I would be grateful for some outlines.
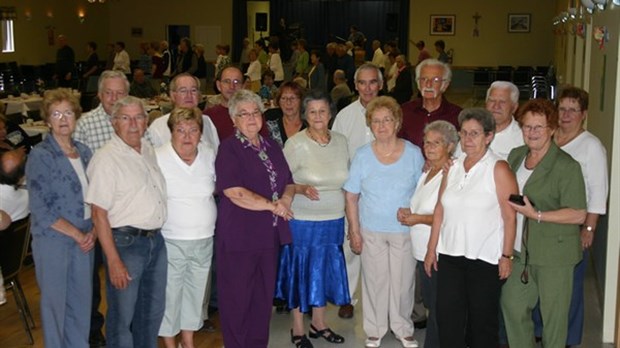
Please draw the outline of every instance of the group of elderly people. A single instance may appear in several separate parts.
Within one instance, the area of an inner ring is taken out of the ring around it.
[[[221,329],[226,347],[267,347],[273,297],[283,300],[292,313],[291,343],[300,348],[313,347],[308,337],[341,345],[346,339],[330,329],[325,320],[327,302],[342,306],[353,302],[343,245],[347,237],[351,251],[361,257],[364,346],[379,347],[389,328],[404,347],[418,347],[411,318],[416,262],[425,305],[429,311],[425,347],[497,347],[505,331],[511,347],[535,347],[533,312],[544,321],[544,347],[566,346],[570,304],[583,294],[583,253],[590,245],[599,214],[604,214],[607,186],[605,150],[598,139],[583,129],[588,103],[586,91],[568,87],[560,94],[558,107],[548,100],[530,100],[512,117],[519,99],[508,83],[490,87],[486,109],[466,109],[458,113],[458,125],[453,124],[457,108],[440,97],[449,84],[449,66],[431,59],[415,71],[423,99],[403,108],[391,97],[377,95],[384,81],[378,68],[366,63],[355,73],[355,84],[361,99],[340,113],[333,131],[329,127],[333,114],[329,98],[320,91],[305,92],[293,81],[281,84],[276,100],[279,108],[266,113],[261,98],[251,91],[235,88],[221,108],[227,112],[234,127],[232,135],[217,140],[212,120],[195,107],[200,83],[188,75],[179,77],[171,84],[177,107],[146,135],[148,118],[140,100],[118,91],[104,89],[101,98],[113,132],[96,152],[73,137],[81,107],[70,91],[63,89],[46,91],[41,114],[51,133],[31,151],[26,169],[32,216],[33,251],[40,290],[45,346],[88,347],[92,289],[93,264],[95,243],[98,239],[105,257],[108,307],[106,333],[109,347],[156,347],[160,335],[167,347],[176,347],[178,333],[182,347],[193,347],[193,333],[204,325],[202,309],[214,248]],[[507,159],[491,150],[494,137],[518,121],[524,145],[511,149]],[[404,122],[409,133],[423,130],[421,148],[400,137]],[[416,119],[404,119],[421,109],[438,118],[421,126]],[[312,313],[307,337],[304,313]],[[226,68],[222,77],[239,72]],[[236,86],[228,76],[225,83]]]

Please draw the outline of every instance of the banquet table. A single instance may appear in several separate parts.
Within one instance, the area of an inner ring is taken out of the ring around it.
[[[27,116],[29,111],[39,110],[42,104],[43,98],[38,95],[29,95],[23,94],[19,97],[11,97],[0,99],[0,103],[4,105],[5,107],[4,113],[7,115],[14,114],[22,114],[23,116]]]
[[[43,139],[49,132],[49,127],[42,121],[36,121],[38,122],[34,122],[18,125],[29,135],[27,136],[33,137],[39,135],[41,135]]]

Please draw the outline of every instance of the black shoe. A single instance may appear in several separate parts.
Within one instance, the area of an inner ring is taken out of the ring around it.
[[[214,323],[209,319],[205,319],[203,323],[203,327],[199,330],[202,331],[203,331],[211,333],[216,331],[216,329]]]
[[[415,329],[425,329],[427,326],[427,320],[421,320],[423,321],[415,322],[414,321],[414,325]]]
[[[106,342],[105,338],[101,332],[102,331],[96,331],[98,332],[91,333],[89,339],[89,344],[91,348],[95,348],[104,347],[106,346]]]
[[[291,342],[298,348],[313,348],[313,346],[305,334],[300,336],[294,336],[293,333],[292,328],[290,332],[291,334]]]
[[[341,336],[333,332],[330,328],[326,328],[322,330],[318,330],[311,324],[310,326],[309,337],[314,339],[321,338],[322,338],[331,343],[334,343],[339,344],[344,343],[345,339]]]

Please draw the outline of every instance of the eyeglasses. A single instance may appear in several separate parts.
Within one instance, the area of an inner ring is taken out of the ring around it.
[[[241,118],[243,119],[247,119],[251,117],[256,118],[260,117],[261,116],[261,112],[258,110],[253,111],[255,112],[244,112],[236,114],[236,116]]]
[[[558,110],[560,114],[564,114],[565,113],[570,115],[574,115],[581,112],[581,109],[570,108],[566,108],[560,107]]]
[[[432,149],[437,148],[443,145],[444,143],[441,141],[432,141],[424,140],[423,145],[425,147],[431,148]]]
[[[382,120],[374,120],[376,119],[371,120],[371,124],[376,126],[383,125],[388,125],[394,123],[395,119],[390,117],[388,117]]]
[[[429,82],[430,82],[433,84],[439,84],[445,81],[447,81],[441,77],[428,78],[426,77],[421,77],[416,80],[420,83],[420,84],[425,85]]]
[[[459,133],[460,137],[464,139],[470,137],[468,138],[474,139],[483,134],[483,132],[474,130],[475,131],[468,132],[464,130],[461,130]]]
[[[544,129],[548,127],[549,126],[535,125],[537,126],[523,125],[522,128],[523,132],[530,133],[539,133]]]
[[[143,122],[147,119],[146,115],[137,115],[132,117],[127,115],[119,115],[121,116],[116,116],[115,118],[124,123],[129,123],[130,121],[134,121],[137,123]]]
[[[189,94],[193,95],[197,95],[199,91],[198,90],[197,88],[189,88],[191,89],[185,88],[181,88],[175,91],[175,92],[182,95],[189,95]]]
[[[175,131],[178,135],[185,136],[194,136],[199,134],[200,133],[200,129],[196,127],[193,127],[188,129],[180,128],[176,128]]]
[[[238,79],[224,79],[220,81],[220,82],[227,85],[232,85],[236,86],[244,84],[243,83],[243,81]]]
[[[67,119],[76,117],[75,116],[75,112],[71,110],[65,110],[64,112],[56,110],[57,111],[53,111],[50,115],[50,117],[54,119],[59,120],[63,117],[67,118]]]

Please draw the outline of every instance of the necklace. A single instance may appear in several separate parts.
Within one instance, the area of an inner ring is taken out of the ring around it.
[[[376,141],[375,140],[374,145],[375,149],[378,154],[384,157],[390,157],[398,147],[399,146],[395,146],[390,152],[384,153],[380,153],[379,151],[379,147]]]
[[[311,129],[307,129],[306,131],[311,140],[312,140],[322,147],[325,147],[330,143],[331,139],[331,135],[329,131],[327,131],[327,141],[324,143],[319,142],[314,136],[310,130]]]
[[[76,148],[75,146],[71,146],[67,151],[64,147],[61,146],[62,151],[68,156],[70,157],[76,154]]]

